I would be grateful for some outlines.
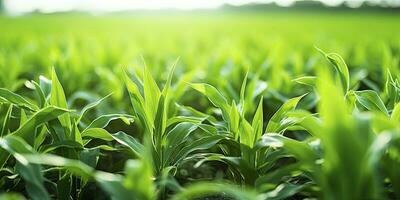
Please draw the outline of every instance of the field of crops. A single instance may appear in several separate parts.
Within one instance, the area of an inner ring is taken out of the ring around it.
[[[289,11],[265,13],[199,12],[192,13],[119,14],[100,16],[81,14],[29,15],[17,17],[0,16],[0,199],[26,199],[41,200],[52,199],[181,200],[226,199],[249,200],[284,199],[326,199],[331,200],[400,199],[400,14],[379,12],[303,12]]]

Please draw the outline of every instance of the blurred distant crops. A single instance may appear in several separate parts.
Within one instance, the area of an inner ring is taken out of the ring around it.
[[[101,75],[94,69],[117,70],[121,66],[140,64],[140,56],[143,56],[155,76],[160,78],[165,75],[167,66],[180,56],[179,71],[198,70],[206,74],[202,78],[213,82],[214,76],[207,76],[208,72],[219,74],[232,66],[234,72],[250,68],[257,69],[264,65],[283,69],[287,68],[292,70],[284,70],[289,79],[313,70],[318,52],[314,51],[314,46],[340,53],[352,68],[372,68],[377,70],[383,62],[390,62],[391,56],[399,52],[399,16],[392,14],[367,15],[369,13],[345,13],[341,14],[319,13],[283,13],[259,14],[209,13],[205,12],[193,15],[178,14],[170,15],[165,14],[128,16],[98,16],[72,15],[28,16],[13,18],[2,17],[0,22],[2,27],[0,40],[1,46],[0,68],[13,68],[15,72],[11,75],[3,73],[0,86],[16,89],[19,79],[32,79],[39,74],[49,74],[49,66],[56,66],[63,74],[61,80],[70,82],[66,90],[68,94],[78,90],[90,87],[90,81],[101,81]],[[93,72],[91,78],[81,79],[88,72]],[[262,76],[272,78],[267,71]],[[285,80],[280,79],[278,84],[284,84]],[[290,86],[285,88],[283,92],[290,90]]]

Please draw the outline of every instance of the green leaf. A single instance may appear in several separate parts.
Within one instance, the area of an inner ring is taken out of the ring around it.
[[[317,77],[313,76],[302,76],[304,77],[300,77],[292,80],[300,84],[306,85],[310,86],[315,87],[316,83],[316,81]]]
[[[316,153],[307,143],[288,138],[279,134],[271,133],[262,136],[260,140],[256,143],[255,148],[258,149],[267,148],[271,147],[272,148],[283,148],[293,155],[301,161],[308,165],[313,164],[317,159],[318,158]]]
[[[143,73],[143,77],[144,97],[144,110],[145,110],[148,122],[150,124],[150,128],[154,128],[154,122],[157,111],[157,107],[161,94],[161,93],[156,83],[147,67],[145,66]]]
[[[1,125],[0,137],[6,136],[8,134],[9,130],[9,126],[11,115],[11,114],[13,107],[11,103],[9,106],[8,104],[8,108],[6,113],[2,116],[0,117],[4,117]],[[1,114],[3,114],[2,112]]]
[[[400,123],[400,103],[397,103],[394,108],[391,115],[391,118],[394,122],[399,123]]]
[[[157,110],[157,115],[160,115],[161,119],[156,118],[155,120],[156,126],[159,126],[158,130],[159,134],[163,135],[167,126],[167,121],[169,111],[169,107],[171,102],[171,94],[172,96],[170,89],[174,71],[176,66],[179,59],[180,58],[178,58],[173,65],[171,70],[170,71],[165,85],[162,91],[159,102],[159,106]]]
[[[238,141],[239,137],[239,133],[240,118],[241,120],[240,113],[239,114],[237,106],[235,102],[236,101],[233,101],[231,107],[230,114],[229,112],[230,120],[230,132],[233,133],[233,138]]]
[[[119,119],[123,121],[127,124],[129,124],[133,122],[133,116],[124,114],[109,114],[107,115],[102,115],[97,118],[88,125],[89,126],[85,128],[85,130],[93,128],[105,128],[111,121]]]
[[[123,184],[123,178],[121,175],[103,172],[96,172],[94,176],[96,181],[98,182],[100,186],[111,198],[111,199],[118,200],[126,200],[130,199],[135,200],[139,200],[137,196],[133,193],[130,192]]]
[[[53,106],[48,106],[38,111],[32,116],[18,129],[14,132],[13,131],[12,135],[18,136],[25,140],[28,144],[32,145],[34,144],[36,128],[44,123],[48,122],[48,121],[56,119],[60,116],[68,112],[68,110],[67,110]]]
[[[59,81],[56,73],[54,67],[52,69],[52,84],[51,91],[50,104],[61,108],[68,109],[68,107],[64,91],[60,82]],[[67,130],[71,130],[71,122],[69,113],[66,113],[58,117],[63,127],[67,128]]]
[[[87,139],[87,138],[91,139],[96,138],[94,139],[99,139],[107,141],[112,141],[113,139],[112,135],[109,132],[102,128],[88,128],[90,129],[85,129],[81,134],[81,135],[83,139]]]
[[[112,95],[113,94],[109,94],[104,97],[100,99],[85,106],[80,113],[80,115],[78,119],[77,118],[77,123],[79,123],[83,117],[84,117],[86,113],[92,109],[93,109],[102,102],[106,99]]]
[[[37,82],[33,81],[31,81],[26,83],[29,83],[30,87],[28,87],[34,90],[35,90],[36,94],[39,104],[39,108],[43,108],[46,104],[47,106],[46,96],[44,94],[43,90],[42,90],[40,85]]]
[[[39,83],[40,87],[42,90],[47,100],[50,97],[52,88],[52,80],[50,80],[43,76],[39,76]]]
[[[80,132],[78,127],[77,122],[74,122],[74,125],[72,131],[72,135],[71,139],[76,142],[82,145],[83,145],[82,137],[81,132]]]
[[[79,143],[71,140],[62,140],[64,141],[53,142],[53,143],[40,146],[39,150],[37,151],[44,153],[45,153],[56,150],[56,149],[60,149],[60,148],[64,150],[66,149],[70,149],[83,150],[83,148],[82,144]]]
[[[20,126],[24,126],[22,125],[26,123],[25,122],[29,119],[28,118],[25,111],[22,109],[20,111]]]
[[[27,100],[21,96],[6,89],[2,88],[0,88],[0,102],[2,101],[17,105],[18,106],[22,108],[28,109],[32,111],[34,111],[38,110],[38,107]]]
[[[187,137],[194,131],[198,128],[198,125],[186,122],[182,122],[182,123],[177,124],[173,129],[168,132],[164,138],[163,145],[164,150],[163,153],[164,154],[163,158],[166,164],[170,157],[174,156],[173,153],[179,151],[178,146],[186,142],[187,142]]]
[[[252,125],[252,126],[254,133],[254,138],[253,143],[254,143],[260,138],[263,133],[263,97],[261,97],[258,107],[255,114],[253,118]]]
[[[389,115],[387,110],[383,102],[379,96],[375,91],[371,90],[364,90],[362,91],[355,91],[353,92],[358,102],[367,109],[371,111],[378,111],[382,112],[388,116]]]
[[[155,188],[153,184],[152,177],[153,176],[152,171],[152,167],[149,163],[148,161],[132,160],[128,160],[125,165],[126,178],[125,178],[124,182],[124,186],[133,193],[134,193],[138,200],[141,199],[146,200],[150,200],[155,199]]]
[[[348,68],[345,62],[342,57],[338,54],[334,53],[326,53],[321,50],[322,49],[316,48],[320,53],[324,55],[327,60],[333,65],[336,71],[337,75],[337,77],[339,77],[340,82],[343,89],[343,93],[345,94],[349,91],[350,85],[350,77]]]
[[[323,148],[323,154],[320,167],[314,167],[313,175],[318,184],[330,190],[322,192],[323,198],[346,199],[374,199],[379,198],[381,181],[377,177],[374,169],[368,166],[368,150],[373,142],[376,134],[371,125],[371,118],[373,115],[365,113],[355,112],[346,101],[342,90],[336,84],[326,72],[320,71],[321,78],[318,82],[317,87],[321,98],[319,104],[318,108],[322,121],[321,134],[318,134]]]
[[[243,144],[251,148],[253,147],[254,141],[255,136],[254,131],[250,123],[246,120],[245,120],[244,116],[241,117],[240,128],[239,126],[240,131],[239,134],[240,144]]]
[[[191,153],[195,151],[207,149],[212,147],[219,143],[221,141],[227,138],[224,137],[219,135],[214,135],[212,136],[208,136],[200,138],[190,143],[182,148],[174,157],[175,162],[178,163],[188,156]]]
[[[54,166],[56,166],[66,170],[71,173],[77,176],[81,177],[85,179],[88,179],[94,176],[94,172],[93,168],[90,167],[83,163],[78,160],[68,159],[60,156],[49,154],[23,154],[24,157],[29,163],[36,164]]]
[[[245,76],[243,80],[240,92],[240,99],[239,104],[241,107],[241,115],[245,115],[244,114],[246,108],[245,107],[245,102],[246,98],[245,95],[247,83],[247,80],[249,71],[247,71]]]
[[[120,131],[114,134],[112,134],[112,137],[119,143],[127,147],[134,153],[139,156],[141,156],[141,152],[143,152],[143,146],[141,143],[131,136],[126,134],[125,133]]]
[[[164,87],[162,91],[162,94],[166,97],[168,97],[170,86],[171,88],[171,84],[174,72],[177,64],[179,60],[179,59],[178,57],[172,66],[172,68],[169,73],[168,76],[167,80]]]
[[[229,118],[230,109],[231,109],[225,97],[214,87],[208,84],[200,83],[194,83],[189,85],[191,86],[191,87],[204,95],[209,99],[211,103],[222,110],[223,117],[225,121],[229,121],[230,117]]]
[[[288,128],[288,124],[284,122],[286,118],[287,120],[287,116],[288,112],[293,111],[296,107],[298,103],[305,95],[304,95],[290,99],[281,106],[278,110],[271,118],[269,121],[265,132],[268,133],[272,133],[274,132],[279,133],[283,131],[287,128]]]
[[[43,184],[44,183],[44,179],[42,175],[40,166],[31,164],[26,158],[23,154],[27,154],[34,153],[34,151],[25,141],[18,137],[13,135],[9,135],[4,138],[0,138],[0,147],[5,150],[9,153],[14,156],[14,157],[18,162],[16,166],[17,171],[24,180],[26,184],[26,189],[30,197],[35,200],[43,200],[50,199],[48,194]]]
[[[126,71],[124,71],[124,78],[125,84],[127,88],[130,99],[132,105],[136,115],[142,125],[143,126],[150,130],[152,129],[152,125],[151,125],[145,110],[145,105],[144,101],[145,101],[140,92],[138,85],[135,84],[129,77]]]
[[[166,148],[173,148],[182,143],[186,141],[186,139],[193,131],[197,129],[198,126],[195,124],[190,123],[186,122],[182,122],[182,123],[177,124],[173,129],[166,134],[165,139],[165,144]]]

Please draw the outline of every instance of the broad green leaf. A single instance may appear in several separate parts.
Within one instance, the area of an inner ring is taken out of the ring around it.
[[[123,132],[118,132],[112,135],[112,137],[119,143],[127,147],[134,153],[139,156],[141,156],[141,152],[143,152],[143,148],[144,148],[142,144],[134,138],[132,136],[128,135]]]
[[[391,115],[391,119],[395,122],[400,123],[400,103],[397,103],[394,108]]]
[[[298,109],[300,110],[296,110],[289,112],[288,113],[288,118],[284,121],[285,126],[291,126],[289,130],[305,130],[310,134],[313,136],[317,136],[318,134],[322,134],[321,132],[321,128],[322,124],[321,119],[317,117],[317,114],[312,114],[307,111]]]
[[[394,134],[395,135],[399,133],[387,132],[385,132],[378,135],[377,136],[372,143],[369,148],[367,156],[368,159],[367,164],[368,162],[370,168],[379,168],[377,167],[382,157],[386,152],[385,152],[390,146],[389,147],[391,141],[392,142]]]
[[[174,157],[177,163],[184,159],[185,158],[191,153],[195,151],[208,149],[214,146],[223,140],[227,138],[224,137],[219,135],[212,135],[214,136],[209,136],[203,137],[190,143],[182,148]]]
[[[175,156],[171,154],[179,150],[177,146],[186,142],[189,135],[198,128],[198,125],[186,122],[183,122],[178,124],[165,135],[163,143],[163,158],[165,162],[167,162],[171,156]]]
[[[93,168],[96,168],[98,161],[98,160],[100,153],[100,146],[98,146],[94,148],[89,148],[82,150],[79,154],[79,160],[85,164]]]
[[[138,87],[129,77],[127,73],[128,72],[124,72],[124,78],[125,84],[127,88],[131,102],[132,105],[134,109],[136,115],[142,124],[144,126],[148,128],[146,129],[151,129],[152,127],[149,121],[148,122],[148,117],[145,110],[145,106],[144,99],[142,96]]]
[[[156,83],[147,67],[145,66],[143,73],[143,77],[144,97],[144,109],[146,113],[148,122],[150,124],[150,128],[154,128],[154,122],[157,111],[157,107],[161,94],[161,93]]]
[[[52,69],[52,84],[51,91],[50,104],[61,108],[68,109],[68,107],[64,91],[60,82],[59,81],[56,73],[54,67]],[[69,113],[66,113],[58,117],[63,127],[67,128],[67,130],[71,130],[71,121]]]
[[[239,130],[240,143],[247,146],[251,148],[252,147],[254,143],[255,133],[250,123],[242,116],[241,119]]]
[[[252,125],[252,126],[254,133],[254,138],[253,143],[254,143],[260,138],[263,133],[263,97],[261,97],[258,107],[255,114],[253,118]]]
[[[16,166],[17,171],[24,180],[26,184],[26,189],[30,197],[35,200],[43,200],[50,199],[49,195],[46,190],[43,184],[44,183],[44,179],[42,175],[41,168],[39,165],[35,165],[30,163],[24,154],[30,154],[35,152],[25,141],[18,137],[13,135],[9,135],[4,138],[0,138],[0,147],[12,155],[18,162]]]
[[[104,97],[100,99],[85,106],[80,113],[80,115],[78,119],[77,118],[77,123],[79,123],[83,117],[84,117],[86,113],[92,109],[93,109],[103,101],[112,95],[113,94],[109,94]]]
[[[12,135],[18,136],[25,140],[28,144],[32,145],[34,144],[36,128],[44,123],[45,123],[51,120],[57,119],[60,116],[70,111],[64,109],[52,106],[48,106],[38,111],[25,122],[19,129],[12,133]]]
[[[325,56],[325,57],[334,67],[336,71],[337,75],[338,79],[339,78],[341,85],[343,89],[343,93],[345,94],[349,91],[350,87],[350,77],[348,68],[345,62],[342,57],[338,54],[334,53],[326,53],[321,50],[322,49],[316,48],[321,54]]]
[[[233,137],[238,141],[239,137],[239,131],[240,117],[240,113],[238,111],[238,107],[236,105],[235,101],[233,101],[231,107],[230,114],[229,112],[230,118],[230,132],[233,133]]]
[[[50,80],[43,76],[39,76],[39,83],[40,87],[42,90],[47,100],[50,97],[52,88],[52,80]]]
[[[35,90],[39,105],[39,108],[43,108],[43,107],[48,104],[47,103],[46,96],[45,96],[43,91],[38,83],[34,81],[29,81],[31,82],[26,82],[30,84],[29,88],[30,88],[34,90]]]
[[[172,96],[170,89],[174,71],[176,66],[179,59],[180,58],[178,58],[173,65],[171,70],[170,71],[165,85],[162,91],[159,102],[159,106],[157,110],[157,115],[160,115],[160,117],[156,117],[155,122],[158,127],[159,130],[155,130],[160,133],[162,134],[161,135],[165,133],[165,130],[167,126],[167,121],[169,110],[170,103],[171,99],[171,94]]]
[[[170,89],[173,76],[176,66],[179,60],[179,58],[177,58],[173,65],[172,66],[172,67],[168,75],[168,77],[164,87],[162,91],[162,92],[166,98],[167,99],[169,98],[167,98],[169,94],[169,89]]]
[[[240,99],[239,104],[241,107],[241,112],[240,112],[243,116],[246,108],[245,107],[245,99],[246,101],[245,95],[247,83],[248,74],[249,72],[247,71],[242,83],[240,93]]]
[[[94,176],[96,181],[105,192],[114,200],[124,200],[126,199],[139,200],[137,196],[133,193],[130,192],[123,184],[123,179],[122,175],[103,172],[96,172]]]
[[[23,97],[6,89],[2,88],[0,88],[0,102],[2,101],[17,105],[18,106],[22,108],[28,109],[32,111],[34,111],[38,110],[38,107],[35,105],[31,103]]]
[[[302,76],[304,77],[300,77],[292,80],[300,84],[306,85],[310,86],[315,87],[317,77],[313,76]]]
[[[290,99],[281,106],[278,110],[271,118],[269,121],[265,132],[267,133],[271,133],[275,132],[278,133],[284,131],[287,127],[287,123],[285,126],[285,121],[283,120],[287,119],[287,116],[288,112],[293,111],[296,107],[298,103],[304,96],[305,95],[301,96]]]
[[[133,191],[133,192],[138,199],[149,200],[155,199],[155,188],[153,184],[152,177],[153,176],[152,171],[152,167],[149,163],[148,161],[138,160],[128,160],[125,165],[125,167],[126,177],[124,181],[124,185],[128,190]],[[142,181],[137,181],[140,180]]]
[[[82,136],[77,124],[77,122],[74,122],[74,125],[72,131],[72,135],[71,139],[76,142],[82,145],[83,145]]]
[[[387,69],[387,75],[385,85],[385,89],[384,91],[387,96],[388,100],[389,100],[388,105],[394,105],[399,102],[400,97],[399,92],[400,94],[400,85],[398,79],[394,79],[389,69]]]
[[[83,150],[83,145],[75,141],[69,140],[62,140],[64,141],[59,141],[51,143],[52,144],[41,145],[38,151],[42,153],[47,153],[53,151],[57,149],[70,149]]]
[[[20,111],[20,127],[23,126],[28,119],[28,118],[25,111],[22,109]]]
[[[191,122],[197,124],[199,124],[205,121],[207,121],[212,124],[214,125],[218,124],[217,120],[212,116],[201,112],[191,107],[187,106],[177,105],[177,107],[179,110],[179,112],[183,114],[183,115],[170,118],[167,121],[167,127],[168,127],[175,124],[176,123],[183,122],[188,121],[186,122]]]
[[[2,121],[0,135],[0,137],[6,136],[8,134],[9,130],[9,126],[11,115],[11,114],[13,107],[12,104],[8,105],[8,107],[5,111],[7,112],[5,113],[0,113],[1,114],[4,116],[0,116],[1,117],[3,118]]]
[[[189,85],[191,86],[191,87],[204,95],[209,99],[211,103],[222,110],[223,118],[226,120],[224,121],[229,121],[230,117],[229,118],[230,107],[225,97],[214,87],[208,84],[200,83],[194,83]]]
[[[90,167],[83,163],[78,160],[76,160],[70,159],[55,155],[49,154],[23,154],[24,157],[29,163],[36,164],[54,166],[59,167],[68,171],[75,175],[83,178],[86,179],[93,177],[94,172],[93,168]]]
[[[255,147],[256,149],[267,148],[271,147],[272,148],[283,148],[293,155],[295,157],[301,161],[308,165],[313,164],[317,159],[318,158],[316,153],[307,143],[288,138],[279,134],[274,133],[270,133],[262,136],[260,140],[256,143]]]
[[[92,128],[105,128],[111,121],[119,119],[123,121],[127,124],[129,124],[133,122],[133,117],[129,115],[123,114],[110,114],[106,115],[102,115],[97,118],[88,125],[89,126],[84,129],[86,130]]]
[[[83,139],[87,139],[87,138],[91,139],[96,138],[94,139],[99,139],[107,141],[112,141],[113,139],[112,135],[109,132],[102,128],[88,128],[90,129],[85,129],[81,134]]]
[[[187,139],[186,139],[193,131],[197,129],[198,126],[195,124],[190,123],[186,122],[184,122],[177,124],[175,127],[166,134],[164,143],[165,143],[166,148],[173,148],[180,144],[181,143],[185,142]]]
[[[156,151],[159,152],[161,151],[161,145],[162,147],[163,138],[162,140],[165,131],[166,121],[166,114],[164,109],[166,108],[164,104],[165,102],[164,96],[163,93],[160,97],[157,108],[157,111],[154,122],[155,126],[154,127],[154,131],[151,131],[149,132],[153,134],[150,136],[154,142]]]
[[[347,199],[374,199],[379,197],[379,182],[374,174],[374,170],[368,167],[368,150],[375,136],[371,124],[371,115],[366,114],[353,111],[346,101],[342,89],[338,87],[328,74],[319,71],[321,77],[317,84],[318,92],[321,98],[318,108],[321,116],[322,122],[321,134],[318,135],[321,140],[321,144],[323,148],[323,161],[320,167],[314,168],[313,176],[318,183],[323,188],[330,189],[322,193],[322,198]],[[333,108],[336,112],[331,112]]]
[[[362,91],[355,91],[353,92],[358,102],[367,109],[371,111],[378,111],[382,112],[387,115],[388,115],[388,112],[383,102],[379,96],[375,91],[371,90],[364,90]]]

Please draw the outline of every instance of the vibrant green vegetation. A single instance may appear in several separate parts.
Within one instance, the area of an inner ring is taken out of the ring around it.
[[[215,13],[199,13],[192,15],[177,13],[173,15],[101,16],[94,17],[79,15],[29,16],[14,18],[0,17],[0,185],[1,199],[135,199],[142,200],[165,199],[295,199],[313,198],[330,199],[396,199],[400,198],[400,59],[400,16],[392,14],[372,13],[290,13],[261,14]]]

